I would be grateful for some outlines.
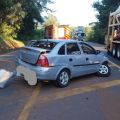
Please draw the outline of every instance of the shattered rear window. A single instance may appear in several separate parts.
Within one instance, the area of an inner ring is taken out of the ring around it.
[[[57,42],[45,41],[38,41],[31,45],[33,47],[37,47],[38,48],[52,50],[57,44]]]

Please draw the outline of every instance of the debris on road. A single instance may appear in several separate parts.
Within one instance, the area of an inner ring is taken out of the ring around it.
[[[1,69],[0,72],[0,88],[4,88],[4,87],[6,84],[10,79],[13,75],[13,72],[10,72],[4,69]]]

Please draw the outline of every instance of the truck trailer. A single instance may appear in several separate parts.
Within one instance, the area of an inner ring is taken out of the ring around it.
[[[109,17],[108,32],[105,38],[106,45],[107,51],[113,55],[113,56],[118,58],[119,60],[120,58],[120,5],[117,10],[114,12],[110,13]]]

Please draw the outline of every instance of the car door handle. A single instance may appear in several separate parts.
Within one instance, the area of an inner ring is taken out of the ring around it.
[[[74,59],[70,58],[69,61],[72,62],[73,60]]]
[[[86,58],[86,61],[90,60],[88,59],[90,58]]]

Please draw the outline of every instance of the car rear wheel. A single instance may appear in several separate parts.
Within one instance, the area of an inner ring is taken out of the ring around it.
[[[61,71],[58,76],[55,82],[55,86],[56,85],[61,88],[63,88],[67,86],[68,86],[70,79],[70,72],[67,70],[65,69]]]
[[[110,68],[107,63],[103,63],[105,64],[101,64],[99,70],[98,69],[97,75],[103,77],[101,76],[105,77],[108,77],[110,74]]]

